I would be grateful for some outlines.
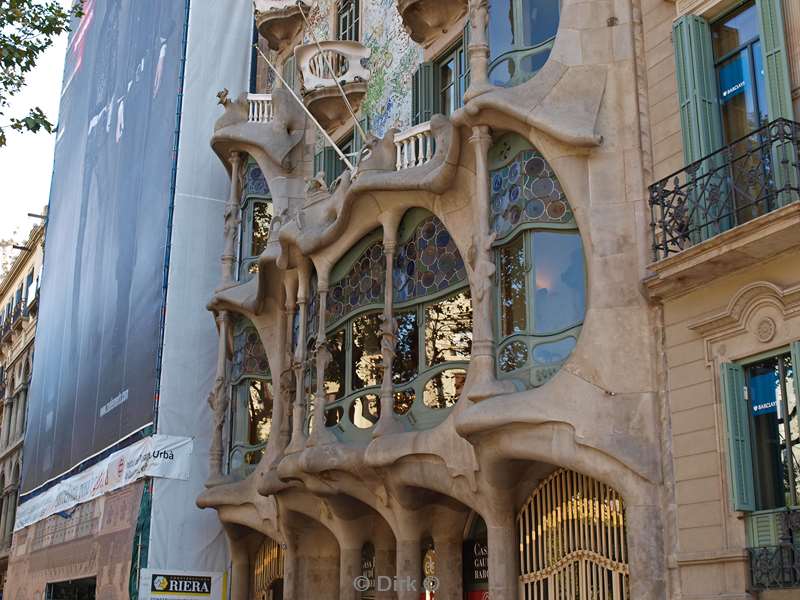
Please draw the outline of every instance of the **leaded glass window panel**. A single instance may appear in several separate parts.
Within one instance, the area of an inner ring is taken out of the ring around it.
[[[359,308],[374,304],[383,304],[385,289],[386,258],[384,254],[380,231],[369,235],[364,241],[356,247],[359,251],[349,270],[333,282],[329,291],[327,303],[327,322],[332,324]]]
[[[418,329],[417,310],[400,312],[396,317],[397,325],[397,335],[393,368],[393,383],[397,384],[406,383],[415,377],[417,373],[419,348],[418,343]]]
[[[327,339],[327,345],[332,357],[326,366],[325,373],[325,394],[327,402],[334,401],[344,396],[345,390],[346,353],[345,340],[345,330],[342,329],[329,335]]]
[[[450,234],[438,218],[430,214],[423,219],[414,230],[412,235],[399,246],[394,263],[393,276],[394,302],[403,302],[442,291],[466,281],[466,269],[462,258]]]
[[[499,334],[497,362],[498,374],[515,378],[530,386],[542,385],[557,372],[573,350],[585,315],[586,277],[582,242],[570,206],[554,172],[543,156],[523,138],[515,134],[508,134],[499,138],[490,151],[491,200],[490,215],[491,225],[498,238],[495,244],[498,288],[497,330]]]
[[[242,177],[241,206],[241,214],[242,218],[239,237],[239,281],[246,281],[258,272],[258,258],[265,249],[268,242],[270,229],[273,216],[273,207],[268,186],[261,170],[253,159],[249,159],[245,165]]]

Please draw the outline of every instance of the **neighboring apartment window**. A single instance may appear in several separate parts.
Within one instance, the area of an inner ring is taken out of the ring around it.
[[[359,38],[359,0],[339,0],[337,3],[337,12],[336,16],[337,20],[337,39],[348,41],[357,41]]]
[[[503,86],[517,85],[527,80],[541,68],[547,60],[552,49],[560,18],[561,0],[493,0],[489,5],[489,32],[490,54],[489,79],[494,85]]]
[[[731,143],[749,134],[766,122],[779,118],[793,119],[783,24],[782,0],[757,0],[745,3],[711,23],[697,15],[685,15],[674,22],[673,31],[684,155],[687,164],[700,160],[720,148],[723,143]]]
[[[748,511],[772,509],[797,506],[800,487],[800,423],[798,415],[799,384],[794,368],[800,361],[800,342],[794,342],[790,350],[743,364],[726,363],[722,365],[721,377],[731,468],[731,480],[735,509]]]
[[[257,330],[245,319],[240,319],[235,326],[231,367],[232,396],[231,413],[231,443],[229,463],[229,472],[245,475],[252,471],[261,459],[271,431],[273,408],[273,389],[271,375],[265,351]]]
[[[252,158],[246,165],[244,174],[241,205],[242,217],[240,241],[239,262],[239,281],[248,281],[258,270],[258,258],[265,249],[269,238],[269,233],[273,215],[273,204],[266,181],[261,170]]]
[[[490,149],[490,223],[496,238],[498,329],[498,372],[501,377],[515,378],[528,387],[541,385],[553,376],[575,348],[585,315],[586,281],[583,246],[571,208],[554,172],[542,155],[520,136],[507,133]]]

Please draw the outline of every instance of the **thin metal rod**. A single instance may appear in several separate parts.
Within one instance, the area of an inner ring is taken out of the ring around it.
[[[355,126],[358,130],[363,140],[366,141],[366,134],[360,125],[357,119],[353,109],[334,71],[327,54],[322,49],[320,43],[301,6],[301,0],[298,0],[297,3],[299,10],[309,32],[310,32],[316,46],[323,58],[331,76],[335,83],[353,120]]]
[[[353,165],[346,156],[314,117],[302,101],[296,94],[292,88],[288,85],[281,75],[278,70],[267,57],[257,44],[253,44],[253,46],[265,61],[279,80],[289,92],[331,145],[345,164],[348,169],[351,173],[355,170]]]

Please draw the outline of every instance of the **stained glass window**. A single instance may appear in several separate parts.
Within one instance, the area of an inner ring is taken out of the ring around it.
[[[414,378],[417,373],[419,348],[418,343],[418,329],[417,310],[400,312],[396,317],[397,325],[397,339],[395,347],[395,355],[393,363],[393,383],[398,384],[407,382]]]
[[[399,247],[394,262],[393,276],[394,302],[403,302],[442,291],[467,280],[464,263],[452,237],[438,218],[431,214],[419,224],[410,238]]]
[[[352,389],[358,389],[368,386],[379,385],[381,381],[382,365],[380,320],[380,313],[368,313],[356,317],[352,323]]]
[[[538,386],[547,381],[567,359],[575,346],[585,313],[586,278],[583,248],[571,208],[552,169],[542,155],[520,136],[509,133],[498,140],[489,152],[491,175],[491,225],[498,237],[496,244],[499,321],[498,373],[508,374],[529,385]]]
[[[361,307],[373,304],[382,304],[384,300],[386,261],[379,232],[378,239],[370,243],[359,254],[346,274],[332,284],[329,291],[327,302],[327,322],[333,324],[342,317]],[[371,234],[368,238],[374,238],[376,234]]]
[[[265,196],[269,194],[268,186],[265,178],[260,168],[254,160],[249,160],[246,165],[244,172],[242,191],[242,201],[251,196]]]
[[[245,376],[252,376],[270,378],[270,372],[266,354],[258,333],[253,326],[240,326],[234,336],[233,345],[233,355],[231,365],[231,380],[235,382]]]
[[[469,291],[466,289],[451,296],[425,306],[425,350],[427,366],[432,366],[451,361],[468,360],[471,354],[472,338],[472,307]]]
[[[239,260],[239,280],[245,281],[251,278],[258,270],[258,258],[265,249],[268,241],[273,214],[273,206],[268,186],[261,170],[251,158],[245,166],[242,178],[241,207],[242,219],[240,235]]]

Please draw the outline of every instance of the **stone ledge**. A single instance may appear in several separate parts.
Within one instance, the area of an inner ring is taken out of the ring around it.
[[[718,278],[738,270],[764,261],[794,247],[800,247],[800,202],[795,202],[713,237],[672,256],[650,264],[648,269],[652,274],[643,281],[645,289],[651,299],[662,300],[683,295]]]

